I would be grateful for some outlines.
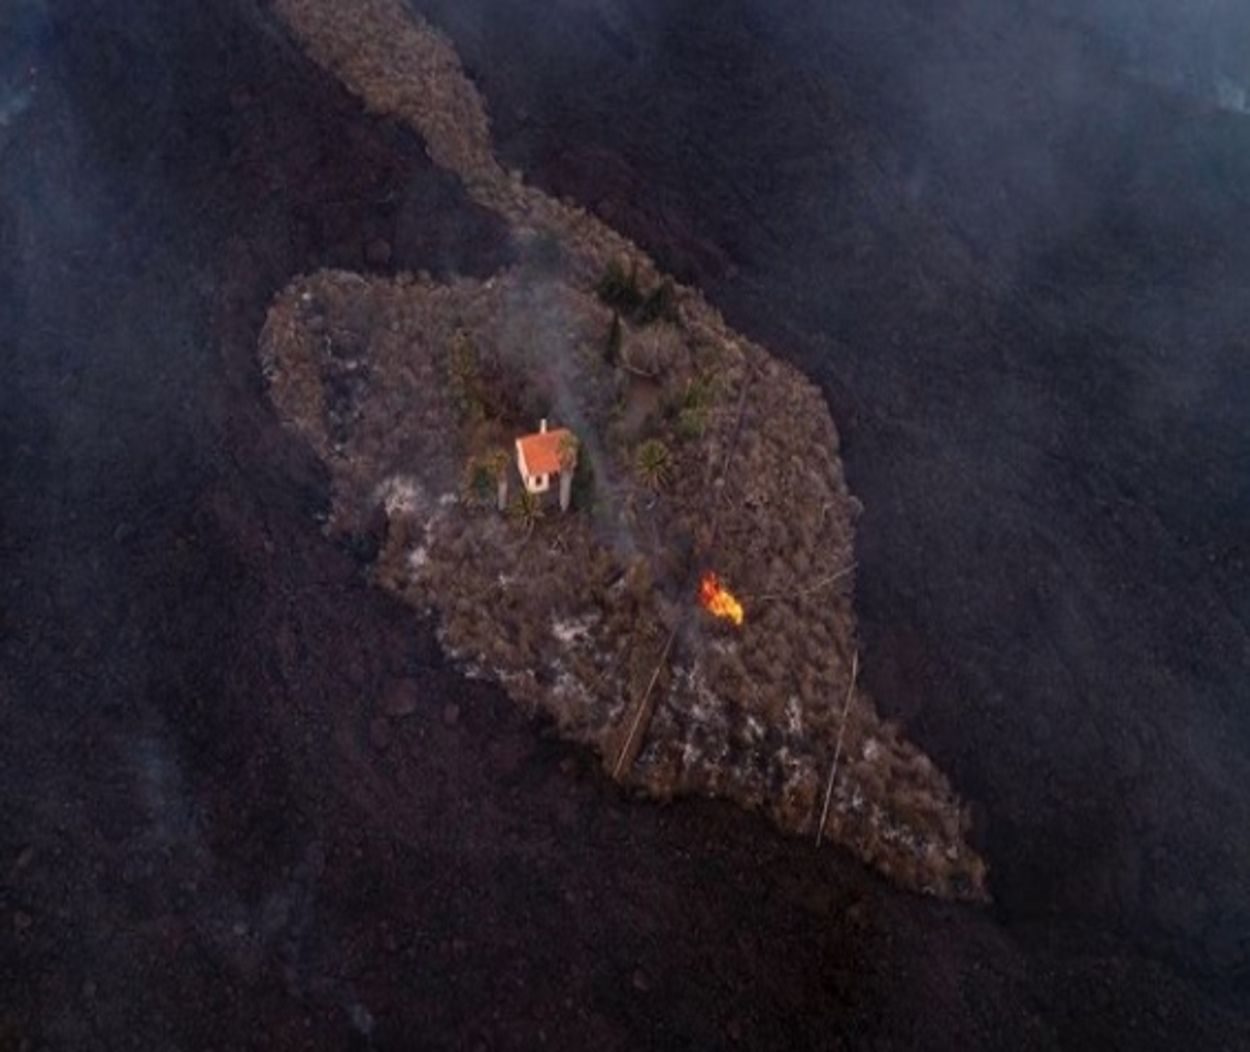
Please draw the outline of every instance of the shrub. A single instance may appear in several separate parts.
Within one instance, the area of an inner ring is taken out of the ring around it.
[[[511,520],[528,531],[532,530],[539,520],[545,516],[540,497],[523,488],[512,501],[509,506],[508,513]]]
[[[670,402],[668,412],[675,418],[676,430],[680,437],[687,439],[700,438],[705,432],[710,421],[711,409],[716,397],[716,379],[709,374],[701,374],[689,379],[674,400]]]
[[[485,418],[485,407],[477,350],[467,333],[461,330],[453,336],[448,359],[448,384],[462,421],[468,423],[477,422]]]
[[[505,450],[498,448],[470,457],[466,465],[462,485],[462,493],[469,503],[483,505],[498,503],[502,506],[502,501],[506,496],[506,475],[511,459]]]
[[[487,504],[493,499],[495,484],[494,476],[489,466],[482,457],[473,457],[467,462],[462,485],[463,496],[470,502],[477,504]]]
[[[671,279],[666,277],[649,292],[644,292],[639,284],[635,262],[627,272],[621,262],[613,260],[607,267],[596,288],[596,292],[602,302],[631,319],[641,326],[646,326],[661,320],[671,322],[676,320],[676,287]]]
[[[672,322],[676,320],[676,289],[671,279],[666,277],[645,298],[636,311],[636,320],[643,326],[662,320]]]
[[[678,434],[684,439],[696,439],[702,437],[706,430],[710,415],[705,407],[687,407],[681,408],[678,414],[676,427]]]
[[[643,485],[654,491],[660,490],[670,481],[672,470],[672,456],[666,444],[658,439],[649,439],[641,444],[636,451],[634,467],[636,476]]]
[[[659,378],[675,369],[682,363],[685,351],[685,345],[678,331],[672,326],[662,325],[631,333],[625,348],[625,364],[631,371],[652,378]]]
[[[718,395],[718,383],[716,378],[711,372],[703,372],[688,380],[682,394],[682,408],[694,408],[709,409]]]
[[[580,442],[571,432],[562,436],[559,443],[557,454],[559,459],[561,471],[567,471],[575,468],[578,462],[578,457],[580,446]]]
[[[635,263],[628,272],[619,261],[613,260],[608,265],[596,289],[596,293],[605,304],[623,313],[631,314],[641,308],[646,298],[639,288]]]

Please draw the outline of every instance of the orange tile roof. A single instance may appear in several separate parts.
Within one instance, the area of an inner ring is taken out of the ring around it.
[[[525,464],[531,475],[544,475],[560,472],[560,446],[563,438],[572,434],[567,428],[558,428],[553,430],[531,434],[518,439],[518,445],[523,455]]]

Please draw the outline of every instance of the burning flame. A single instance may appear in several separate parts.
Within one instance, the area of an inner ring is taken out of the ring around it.
[[[700,604],[710,613],[717,617],[730,620],[737,626],[741,626],[745,617],[741,603],[726,589],[722,586],[716,572],[706,570],[701,579],[699,593]]]

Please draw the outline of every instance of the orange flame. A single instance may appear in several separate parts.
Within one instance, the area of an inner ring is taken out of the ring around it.
[[[699,591],[699,602],[707,611],[717,617],[729,620],[738,626],[742,625],[744,618],[743,606],[729,591],[722,586],[716,572],[707,571],[702,575]]]

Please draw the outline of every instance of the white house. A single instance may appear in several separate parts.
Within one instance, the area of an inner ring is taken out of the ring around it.
[[[533,495],[548,492],[553,478],[558,477],[560,481],[560,510],[566,510],[570,500],[572,478],[576,465],[577,440],[571,431],[566,428],[548,429],[547,419],[542,419],[538,432],[520,437],[516,440],[517,466],[527,491]]]

